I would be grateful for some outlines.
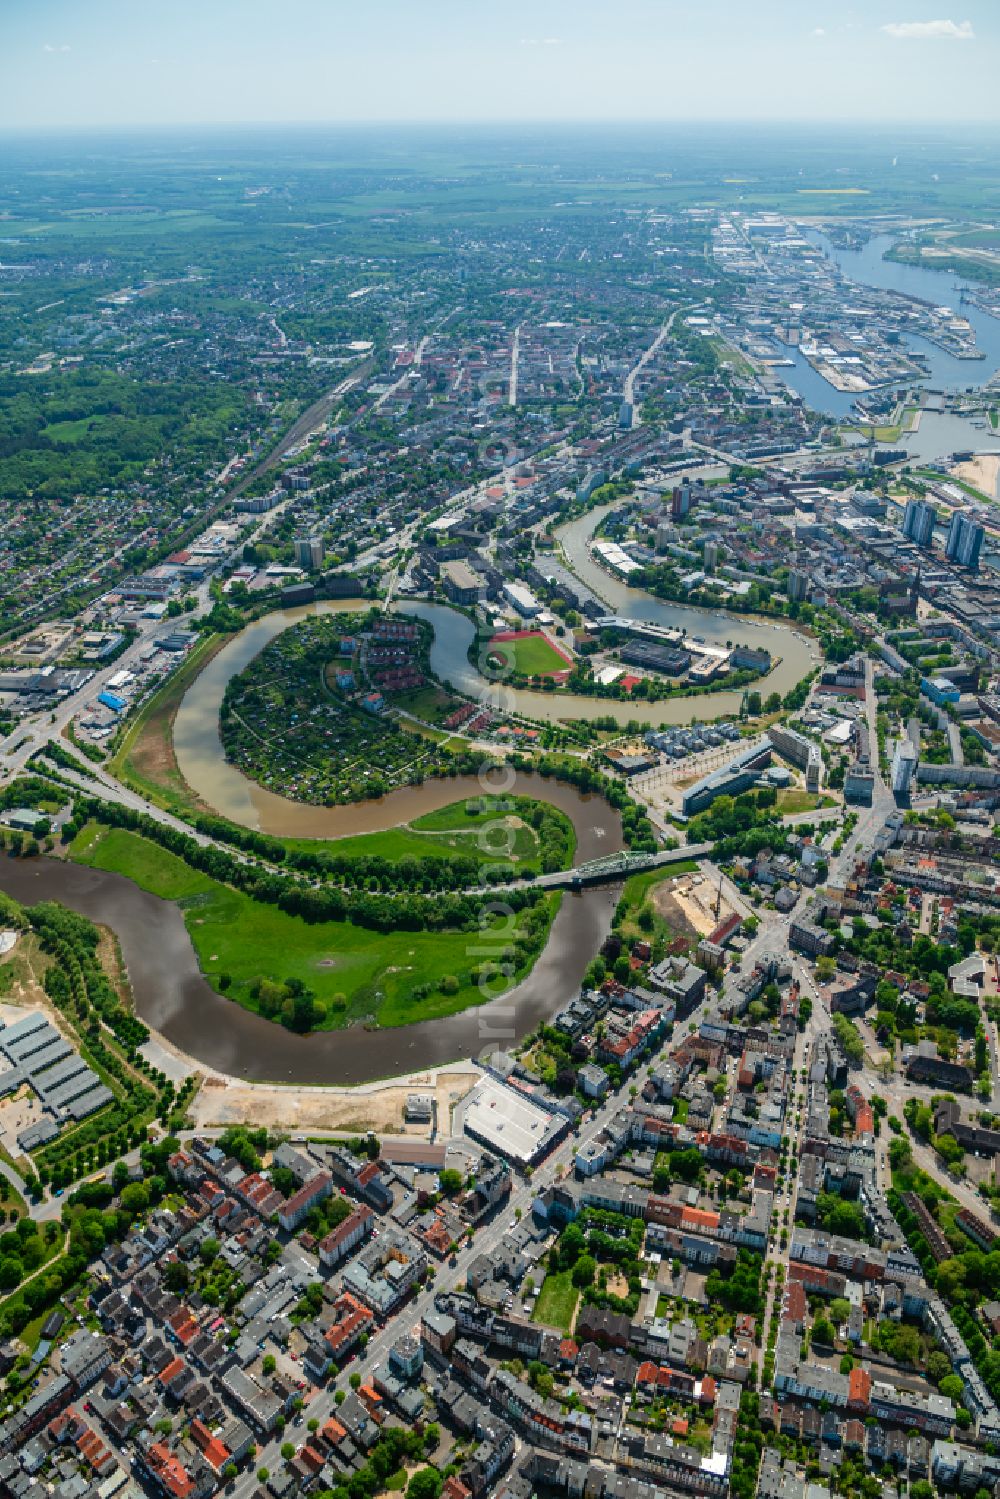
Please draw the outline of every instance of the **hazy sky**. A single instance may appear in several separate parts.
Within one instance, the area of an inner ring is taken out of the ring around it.
[[[682,119],[999,120],[1000,6],[996,0],[963,0],[956,11],[944,0],[665,0],[396,0],[0,0],[0,128],[30,128],[253,121]]]

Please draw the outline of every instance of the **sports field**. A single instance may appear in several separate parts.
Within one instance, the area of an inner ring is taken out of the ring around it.
[[[490,642],[490,652],[505,661],[511,669],[519,674],[534,676],[553,676],[568,670],[572,663],[571,657],[551,643],[541,631],[524,632],[504,632],[493,637]]]

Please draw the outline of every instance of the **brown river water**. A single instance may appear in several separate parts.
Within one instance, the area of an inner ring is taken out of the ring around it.
[[[0,888],[23,904],[55,899],[117,933],[133,988],[137,1014],[170,1042],[202,1064],[237,1077],[278,1083],[353,1085],[467,1058],[520,1039],[578,992],[585,969],[608,932],[618,894],[617,887],[564,894],[546,946],[529,976],[502,998],[453,1016],[398,1028],[371,1031],[358,1027],[301,1037],[255,1015],[216,993],[202,976],[179,906],[146,893],[125,877],[51,859],[20,860],[0,857]],[[533,775],[517,776],[512,793],[543,797],[569,814],[576,830],[579,861],[616,851],[622,846],[620,815],[601,797],[581,795],[575,788]],[[481,795],[484,788],[475,777],[432,782],[372,804],[379,819],[365,826],[387,826],[467,796]],[[361,814],[360,806],[330,810]],[[360,824],[342,831],[362,831]]]

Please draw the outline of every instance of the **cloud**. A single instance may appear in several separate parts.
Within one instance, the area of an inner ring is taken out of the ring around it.
[[[547,37],[543,38],[521,38],[520,43],[521,47],[552,47],[561,45],[561,39],[556,37]]]
[[[975,39],[972,24],[969,20],[958,22],[948,19],[925,21],[887,23],[880,29],[895,40],[944,40],[967,41]]]
[[[67,53],[71,50],[69,45],[65,44],[56,46],[46,43],[43,46],[43,51],[50,54],[63,53]]]
[[[821,27],[815,27],[811,33],[812,36],[816,38],[824,38],[828,35],[826,29]]]

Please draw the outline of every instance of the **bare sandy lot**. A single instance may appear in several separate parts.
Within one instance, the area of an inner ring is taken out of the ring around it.
[[[703,878],[696,884],[696,877],[690,876],[654,887],[650,895],[656,910],[681,935],[700,938],[709,935],[733,910],[724,893],[716,911],[719,894],[718,886]]]
[[[361,1131],[371,1129],[379,1133],[410,1134],[417,1138],[429,1138],[430,1124],[407,1124],[402,1116],[407,1094],[414,1092],[431,1093],[436,1097],[438,1129],[443,1135],[449,1132],[451,1106],[466,1094],[481,1074],[474,1070],[450,1071],[440,1070],[417,1075],[402,1084],[391,1082],[350,1090],[253,1085],[212,1075],[205,1079],[191,1108],[195,1127],[223,1126],[238,1123],[295,1131]]]
[[[1000,480],[1000,456],[981,454],[956,466],[952,471],[956,477],[974,486],[988,496],[998,498],[998,480]]]

